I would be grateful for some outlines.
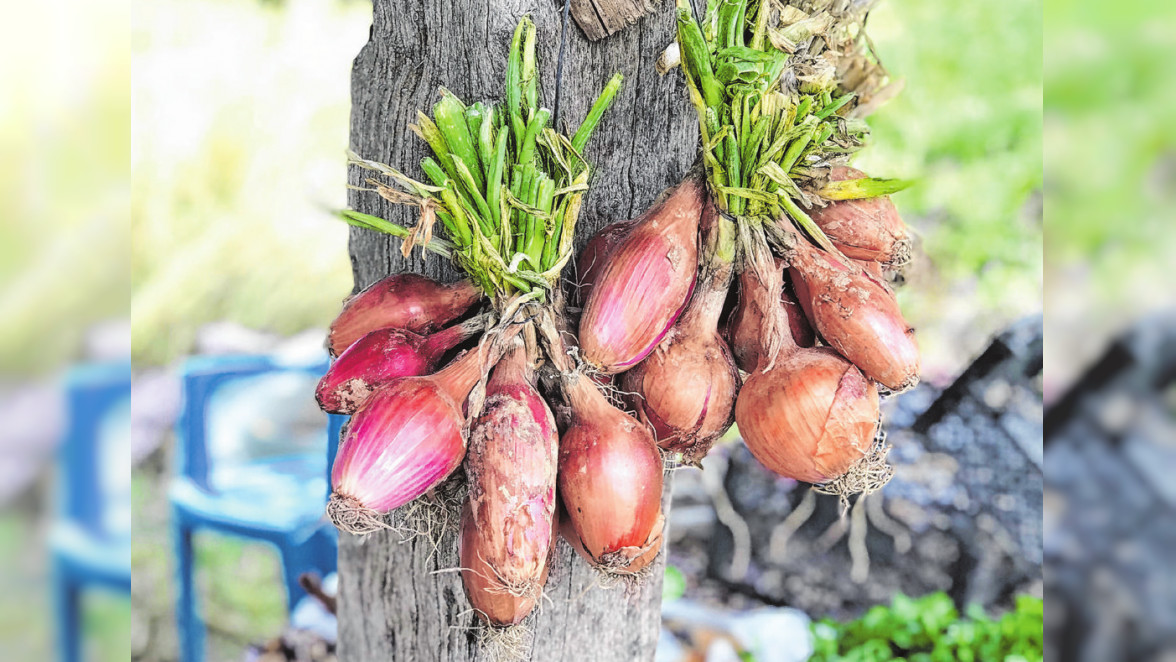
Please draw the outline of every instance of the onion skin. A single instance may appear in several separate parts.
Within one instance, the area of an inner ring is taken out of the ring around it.
[[[446,353],[484,328],[484,320],[476,318],[467,323],[453,326],[436,333],[425,336],[401,329],[380,329],[367,334],[344,351],[321,379],[316,390],[316,399],[321,409],[329,413],[349,415],[355,413],[375,390],[397,378],[419,376],[431,373]]]
[[[740,292],[738,302],[728,322],[727,334],[735,361],[739,369],[751,373],[759,364],[765,314],[759,303],[761,296],[760,292],[765,286],[752,269],[746,269],[739,274]],[[790,287],[786,286],[780,289],[779,303],[785,313],[787,325],[794,342],[801,347],[812,347],[815,343],[815,333],[794,293]]]
[[[652,207],[636,220],[632,229],[608,256],[607,262],[586,299],[578,333],[583,358],[603,372],[611,374],[624,371],[648,356],[669,331],[682,312],[694,287],[698,254],[698,226],[703,205],[704,185],[701,176],[693,175],[684,180],[666,199]]]
[[[426,377],[408,377],[394,380],[371,395],[351,419],[332,469],[332,483],[338,497],[354,501],[359,506],[377,512],[388,512],[418,497],[444,480],[460,465],[466,451],[463,404],[470,391],[481,375],[482,357],[475,351],[463,356],[439,373]]]
[[[500,580],[491,566],[486,561],[486,553],[494,547],[488,543],[476,523],[468,502],[462,510],[459,554],[463,587],[467,598],[483,620],[492,625],[503,627],[519,624],[533,610],[541,594],[541,589],[547,578],[549,563],[544,562],[534,595],[514,595],[509,587]],[[557,522],[548,532],[548,539],[553,542],[557,533]]]
[[[568,529],[584,549],[585,556],[597,567],[610,572],[631,573],[641,570],[654,558],[661,543],[661,498],[663,483],[663,466],[660,454],[648,430],[635,419],[609,404],[591,381],[576,374],[565,377],[565,391],[571,404],[571,422],[561,437],[558,478],[559,492],[568,514]]]
[[[882,263],[874,261],[856,260],[851,261],[863,270],[868,275],[880,283],[885,285],[886,279]],[[890,291],[888,285],[886,290]]]
[[[602,273],[607,263],[607,257],[615,249],[634,226],[633,221],[619,221],[603,228],[590,239],[578,257],[576,264],[576,272],[578,276],[578,282],[577,286],[579,301],[585,301]]]
[[[798,238],[790,255],[791,273],[798,297],[817,331],[826,342],[857,366],[866,376],[893,391],[904,391],[918,383],[920,371],[920,357],[913,330],[903,318],[897,302],[887,287],[854,265],[845,265],[826,253]]]
[[[822,483],[845,474],[872,446],[879,413],[877,389],[854,366],[829,348],[806,348],[778,356],[772,369],[766,372],[758,370],[748,377],[740,392],[736,406],[736,421],[746,444],[758,461],[777,474],[805,482]]]
[[[659,447],[669,451],[682,453],[684,463],[697,464],[706,455],[714,441],[728,429],[733,421],[735,399],[739,387],[740,377],[730,350],[718,331],[718,324],[726,298],[733,268],[730,260],[709,259],[700,270],[699,284],[686,310],[668,335],[646,359],[620,376],[622,390],[632,394],[631,403],[642,422],[652,427]],[[712,204],[707,204],[703,221],[710,241],[716,240],[716,213]]]
[[[386,277],[345,301],[342,311],[331,325],[328,337],[328,348],[331,356],[338,356],[359,339],[373,331],[386,328],[398,328],[420,334],[427,334],[462,316],[480,300],[483,293],[467,279],[446,285],[414,273],[405,273]]]
[[[516,610],[498,610],[498,599],[487,599],[485,606],[474,603],[497,625],[516,623],[533,605],[545,576],[555,528],[559,437],[554,417],[534,385],[523,347],[519,344],[495,369],[488,383],[483,411],[472,426],[465,467],[469,485],[468,507],[474,532],[469,538],[463,533],[463,567],[467,567],[467,541],[489,571],[488,577],[520,598],[531,598],[528,605],[525,600],[512,601]]]
[[[809,215],[838,249],[848,258],[886,263],[901,263],[909,259],[910,242],[906,227],[889,196],[830,202],[826,207],[810,210]],[[832,169],[829,176],[830,181],[840,181],[867,177],[864,172],[845,166],[837,166]]]

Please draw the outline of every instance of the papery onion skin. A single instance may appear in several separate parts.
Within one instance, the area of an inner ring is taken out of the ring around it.
[[[398,378],[376,391],[352,417],[332,468],[332,484],[337,495],[353,500],[361,507],[378,512],[388,512],[420,496],[450,475],[460,464],[466,453],[463,406],[465,398],[480,376],[482,359],[477,352],[470,352],[434,376]]]
[[[427,375],[433,371],[446,352],[476,334],[484,325],[480,317],[464,324],[456,325],[427,336],[400,329],[379,329],[368,334],[354,343],[337,358],[317,386],[316,399],[321,409],[329,413],[349,415],[354,413],[375,390],[397,378]]]
[[[470,515],[480,537],[478,544],[479,554],[498,582],[518,594],[537,592],[547,568],[557,504],[556,496],[559,437],[554,417],[543,398],[534,387],[524,350],[520,344],[496,366],[487,385],[483,410],[472,426],[465,466],[469,489]]]
[[[577,258],[576,264],[578,300],[582,302],[586,300],[596,282],[607,264],[608,255],[615,249],[634,226],[634,221],[619,221],[605,227],[591,237]]]
[[[810,210],[809,215],[831,241],[846,257],[888,263],[901,263],[910,258],[910,242],[907,230],[893,203],[887,195],[873,198],[833,201],[824,207]],[[829,178],[832,182],[867,177],[864,172],[845,166],[837,166],[832,169]]]
[[[762,299],[757,291],[765,287],[752,269],[746,269],[739,274],[739,295],[738,302],[727,323],[727,335],[737,367],[745,372],[753,372],[759,363],[759,355],[764,326],[764,314],[758,302]],[[812,347],[815,343],[815,333],[793,291],[787,284],[779,292],[779,304],[783,307],[788,327],[794,342],[801,347]]]
[[[621,375],[623,391],[634,394],[631,400],[642,421],[652,426],[658,446],[672,452],[681,452],[685,463],[694,465],[706,455],[714,441],[729,429],[733,419],[733,409],[740,382],[739,374],[729,349],[716,331],[706,336],[683,335],[659,346],[657,350],[634,368]]]
[[[328,337],[328,348],[332,356],[338,356],[359,339],[376,329],[391,328],[402,329],[420,334],[427,334],[462,316],[480,300],[483,293],[467,279],[446,285],[414,273],[403,273],[388,277],[372,285],[346,301],[341,312],[331,325]]]
[[[843,475],[871,449],[879,414],[877,390],[856,367],[829,348],[806,348],[777,358],[775,365],[767,373],[758,370],[748,377],[741,390],[736,405],[736,422],[746,444],[758,461],[777,474],[809,483],[822,483]]]
[[[615,572],[636,572],[657,554],[649,554],[651,544],[660,546],[661,499],[663,483],[663,463],[653,439],[646,428],[630,416],[610,405],[589,379],[573,375],[565,380],[565,390],[571,403],[571,421],[561,437],[558,479],[560,496],[567,510],[569,526],[589,557],[598,567]]]
[[[694,287],[698,252],[698,227],[703,203],[704,185],[702,178],[696,174],[688,177],[667,197],[634,221],[635,225],[610,254],[585,303],[578,334],[583,358],[602,372],[615,373],[628,369],[646,357],[666,335],[683,310]]]
[[[468,502],[462,510],[459,555],[464,590],[468,600],[483,620],[492,625],[501,627],[517,625],[533,610],[539,599],[548,574],[549,563],[544,563],[534,592],[522,595],[515,595],[508,586],[504,584],[486,560],[487,553],[495,548],[484,536],[484,531],[478,528]],[[557,524],[553,524],[548,533],[548,539],[553,542],[557,533]]]
[[[798,239],[790,257],[792,279],[802,305],[817,331],[825,341],[862,370],[866,376],[893,391],[904,391],[918,383],[920,372],[920,357],[913,330],[906,322],[893,295],[886,286],[855,266],[843,264],[832,256]]]

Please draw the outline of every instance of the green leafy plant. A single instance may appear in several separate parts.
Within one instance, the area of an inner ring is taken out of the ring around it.
[[[876,606],[859,619],[845,623],[825,619],[813,624],[814,652],[811,662],[834,660],[846,662],[867,662],[902,659],[918,662],[987,662],[994,661],[1017,662],[1040,662],[1043,658],[1043,600],[1029,596],[1018,596],[1015,609],[996,620],[989,618],[980,607],[973,605],[962,619],[950,597],[940,591],[917,599],[898,594],[890,607]]]

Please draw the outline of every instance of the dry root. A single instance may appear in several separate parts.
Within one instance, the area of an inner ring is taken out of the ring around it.
[[[460,521],[460,511],[466,496],[467,486],[463,476],[460,472],[433,490],[392,512],[390,517],[391,521],[386,527],[400,535],[402,544],[421,538],[431,546],[430,558],[441,549],[441,542],[449,533],[457,533]]]
[[[528,643],[530,632],[529,628],[521,623],[516,625],[503,627],[491,625],[480,622],[477,633],[478,647],[483,654],[479,659],[485,659],[494,662],[517,662],[526,659],[529,648]]]
[[[851,496],[856,495],[866,496],[884,487],[894,476],[894,468],[887,461],[886,457],[892,447],[886,440],[885,430],[879,426],[873,445],[865,455],[852,465],[846,473],[839,477],[813,487],[816,492],[838,496],[844,513],[848,512]]]
[[[613,552],[603,554],[589,563],[599,571],[598,584],[604,588],[625,587],[626,591],[636,590],[650,577],[654,560],[661,551],[665,526],[664,516],[659,514],[658,520],[655,524],[645,545],[641,547],[626,547]],[[632,569],[634,565],[639,567]]]
[[[331,495],[326,508],[326,513],[329,519],[339,530],[357,535],[365,535],[381,529],[393,529],[386,521],[384,515],[377,511],[363,506],[357,498],[335,492]]]
[[[893,255],[888,265],[892,269],[898,270],[910,263],[913,257],[913,245],[909,236],[899,240],[894,244],[893,251]]]

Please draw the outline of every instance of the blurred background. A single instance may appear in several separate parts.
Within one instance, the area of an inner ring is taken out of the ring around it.
[[[200,487],[271,496],[295,480],[313,495],[325,470],[326,419],[297,395],[321,365],[321,334],[352,285],[345,227],[322,210],[343,205],[351,60],[367,38],[371,6],[361,0],[167,0],[72,2],[27,6],[0,27],[0,275],[0,508],[0,658],[49,659],[64,621],[52,598],[70,566],[70,531],[92,536],[135,577],[78,572],[81,643],[90,659],[177,660],[188,605],[197,605],[207,659],[234,660],[297,649],[319,653],[330,618],[312,597],[294,617],[289,600],[306,594],[289,576],[292,568],[327,573],[330,542],[298,519],[238,536],[196,525],[223,505],[198,501]],[[1176,22],[1153,2],[995,0],[988,3],[884,0],[869,21],[881,60],[907,84],[902,94],[873,117],[874,143],[857,164],[878,176],[916,177],[920,184],[894,198],[923,249],[899,295],[924,349],[925,385],[886,404],[898,476],[888,489],[841,520],[833,498],[809,501],[805,491],[763,473],[736,442],[715,453],[704,472],[678,473],[666,603],[665,659],[727,646],[774,660],[746,631],[808,632],[812,649],[832,660],[828,638],[878,640],[909,622],[946,630],[951,623],[1006,619],[1012,631],[1034,619],[1030,596],[1079,605],[1094,583],[1117,618],[1074,606],[1046,620],[1051,641],[1098,631],[1103,659],[1159,659],[1176,631],[1171,585],[1153,586],[1141,603],[1139,577],[1164,578],[1169,546],[1173,496],[1161,478],[1173,468],[1170,319],[1157,312],[1172,304],[1167,248],[1174,245],[1176,87],[1169,85]],[[69,462],[79,444],[134,467],[126,476],[117,461]],[[103,507],[72,510],[79,484],[94,485]],[[183,409],[198,387],[209,415],[198,427]],[[1102,518],[1077,535],[1076,514],[1103,503]],[[1107,392],[1148,404],[1146,417]],[[135,394],[128,413],[112,393]],[[184,531],[195,531],[185,562]]]

